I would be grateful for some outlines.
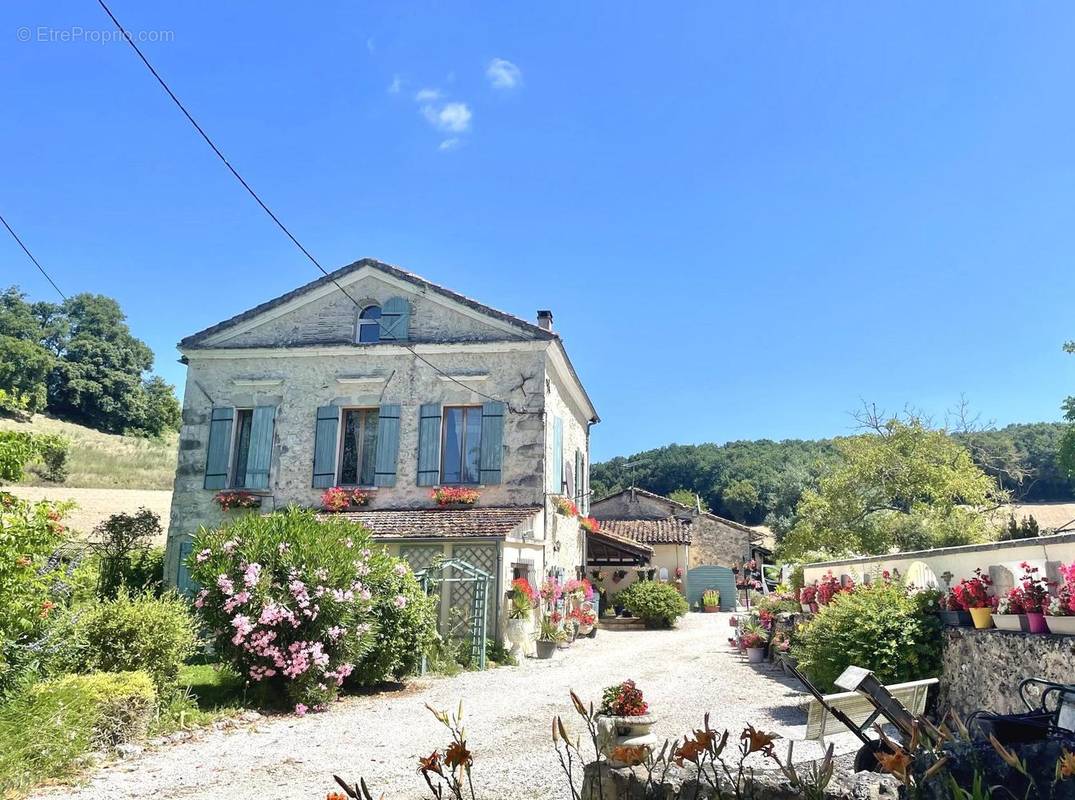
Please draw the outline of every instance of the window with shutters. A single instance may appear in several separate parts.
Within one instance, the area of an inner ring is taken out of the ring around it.
[[[341,442],[338,451],[340,453],[337,474],[337,485],[372,487],[375,483],[379,409],[375,408],[343,409],[342,420]]]
[[[246,488],[246,479],[250,454],[251,436],[253,424],[253,409],[236,409],[235,416],[235,433],[233,441],[232,467],[231,472],[232,479],[230,484],[234,488]]]
[[[445,485],[478,485],[481,481],[481,450],[483,410],[481,406],[445,407],[443,414],[441,451],[441,483]]]
[[[356,332],[356,343],[375,343],[381,341],[381,326],[382,308],[377,305],[370,305],[363,308],[359,313]]]

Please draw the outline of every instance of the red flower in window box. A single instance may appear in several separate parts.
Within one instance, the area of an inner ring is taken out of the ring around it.
[[[350,505],[352,498],[351,491],[340,487],[333,487],[326,490],[322,495],[321,499],[322,507],[325,511],[336,512],[340,512],[346,510]]]
[[[600,529],[600,524],[598,520],[592,517],[584,517],[580,519],[579,525],[585,530],[592,533],[597,533]]]
[[[474,505],[478,500],[480,496],[479,491],[463,487],[439,487],[431,491],[430,497],[436,502],[438,506],[444,507],[450,505]]]
[[[559,497],[555,499],[556,506],[556,510],[558,514],[569,517],[576,517],[580,514],[576,504],[568,498],[563,497]]]
[[[213,497],[213,501],[219,505],[222,511],[226,511],[232,508],[251,508],[259,506],[261,502],[261,497],[248,491],[236,490],[225,490],[219,492]]]
[[[369,503],[372,496],[371,492],[361,489],[355,489],[350,492],[351,503],[356,506],[367,506]]]

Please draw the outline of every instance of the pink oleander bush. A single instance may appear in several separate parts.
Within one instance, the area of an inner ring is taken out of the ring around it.
[[[408,626],[400,621],[409,604],[428,604],[405,563],[389,557],[379,548],[374,546],[366,529],[342,519],[319,521],[313,511],[290,508],[281,513],[264,516],[248,515],[213,531],[204,529],[196,535],[188,564],[193,579],[201,586],[194,604],[214,639],[217,652],[248,680],[265,688],[271,696],[284,696],[300,714],[309,709],[319,710],[336,696],[339,688],[365,662],[381,659],[385,636],[391,641]],[[386,658],[384,670],[392,669],[394,658]]]

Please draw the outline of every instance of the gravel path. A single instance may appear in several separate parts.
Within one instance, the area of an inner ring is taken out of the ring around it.
[[[596,639],[581,641],[549,661],[528,660],[519,667],[467,673],[451,678],[420,679],[398,692],[348,698],[321,715],[271,717],[241,729],[203,731],[187,742],[157,748],[101,769],[81,788],[44,790],[34,797],[91,800],[227,798],[231,800],[301,799],[320,800],[333,788],[333,772],[355,781],[364,775],[376,797],[381,791],[394,800],[425,797],[424,784],[415,770],[417,757],[447,744],[447,733],[423,706],[454,709],[460,698],[464,700],[469,743],[475,754],[475,778],[480,797],[557,798],[567,795],[549,734],[551,717],[560,713],[570,727],[578,728],[567,692],[572,688],[585,700],[598,699],[602,687],[631,677],[636,680],[659,719],[654,732],[670,739],[700,726],[703,713],[711,710],[713,727],[731,729],[733,739],[747,722],[796,740],[802,737],[805,715],[791,706],[801,693],[769,667],[752,666],[728,649],[726,614],[690,614],[675,631],[601,631]],[[817,744],[799,743],[795,749],[796,761],[821,755]]]

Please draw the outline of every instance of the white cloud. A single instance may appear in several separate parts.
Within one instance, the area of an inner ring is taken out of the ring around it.
[[[440,130],[452,133],[462,133],[469,129],[472,113],[466,103],[458,102],[451,102],[439,107],[431,105],[422,106],[422,113],[431,124]]]
[[[387,88],[388,93],[393,94],[398,94],[402,87],[402,80],[400,75],[394,75],[391,83]]]
[[[442,151],[447,151],[455,149],[461,144],[461,140],[457,137],[452,137],[442,141],[437,148]]]
[[[416,93],[415,98],[416,101],[422,103],[426,103],[434,101],[441,97],[441,93],[439,89],[431,88],[423,88]]]
[[[522,80],[521,72],[517,66],[508,60],[500,58],[494,58],[487,67],[486,76],[494,89],[511,89],[521,84]]]

